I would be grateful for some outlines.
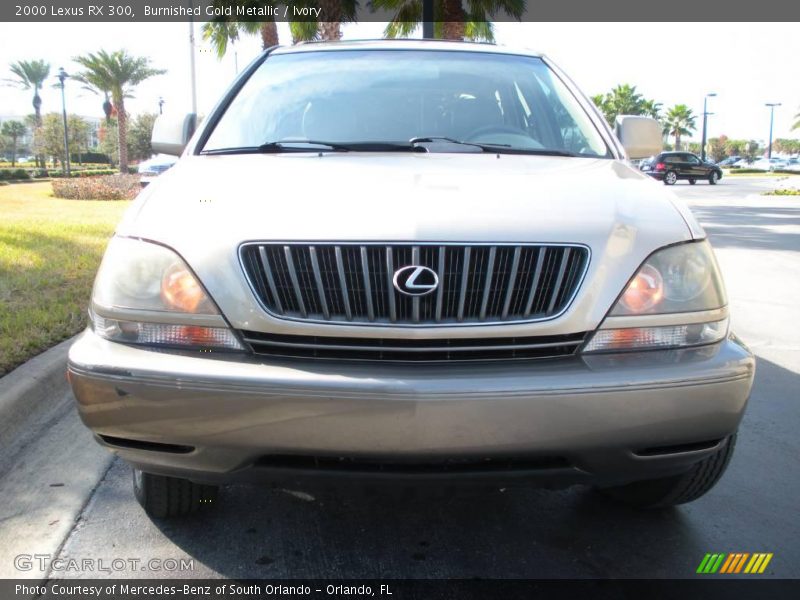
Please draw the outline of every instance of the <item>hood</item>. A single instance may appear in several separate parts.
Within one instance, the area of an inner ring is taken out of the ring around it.
[[[663,186],[621,161],[606,159],[484,154],[442,154],[302,153],[244,155],[187,156],[143,191],[118,229],[118,234],[158,241],[178,250],[213,294],[215,287],[243,286],[252,312],[251,297],[239,265],[237,249],[242,242],[258,240],[301,241],[553,242],[586,244],[593,254],[581,294],[589,294],[611,284],[614,298],[645,257],[658,248],[703,233]],[[243,305],[229,307],[232,314],[240,315]]]
[[[688,236],[687,226],[662,188],[618,160],[483,154],[304,154],[192,156],[183,159],[148,190],[135,215],[125,221],[126,233],[181,246],[203,236],[230,245],[246,240],[330,240],[527,241],[580,242],[593,246],[603,245],[611,229],[621,226],[647,230],[658,229],[674,241]]]

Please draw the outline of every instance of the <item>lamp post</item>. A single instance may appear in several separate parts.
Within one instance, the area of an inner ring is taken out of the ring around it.
[[[165,102],[163,98],[164,97],[159,97],[158,103],[159,111],[159,115],[163,114],[163,106]]]
[[[422,35],[423,39],[432,39],[435,37],[434,30],[434,0],[423,0],[422,14],[423,20],[423,33]]]
[[[716,93],[712,92],[706,94],[704,98],[703,119],[702,137],[701,152],[701,160],[705,161],[706,159],[707,129],[707,118],[709,114],[707,110],[707,99],[710,97],[715,97]]]
[[[62,67],[59,70],[57,77],[60,82],[62,101],[62,108],[64,131],[64,143],[65,153],[64,168],[66,176],[70,177],[70,162],[69,151],[67,115],[65,103],[65,81],[69,76]]]
[[[769,132],[768,155],[768,159],[771,159],[772,149],[773,134],[774,114],[774,108],[782,105],[779,103],[765,103],[765,107],[766,106],[770,108],[770,127]]]

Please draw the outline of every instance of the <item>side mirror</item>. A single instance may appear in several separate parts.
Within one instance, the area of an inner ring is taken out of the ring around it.
[[[625,149],[629,159],[635,160],[659,154],[662,149],[662,128],[658,121],[648,117],[625,115],[621,115],[616,118],[615,133]]]
[[[151,140],[152,152],[176,156],[180,156],[184,150],[195,130],[196,122],[196,114],[190,113],[179,117],[172,115],[162,115],[157,118],[154,125]]]

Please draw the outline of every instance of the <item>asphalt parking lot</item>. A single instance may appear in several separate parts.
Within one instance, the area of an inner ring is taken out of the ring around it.
[[[158,522],[147,518],[132,497],[129,468],[94,445],[72,409],[67,389],[31,427],[25,440],[0,459],[0,494],[6,501],[0,509],[0,576],[160,577],[523,578],[599,577],[666,578],[691,577],[706,552],[770,552],[775,554],[764,577],[800,578],[800,522],[797,512],[800,485],[800,323],[797,302],[800,297],[800,198],[759,195],[779,183],[773,178],[726,178],[718,185],[678,183],[673,190],[689,204],[712,238],[728,287],[734,329],[758,356],[756,382],[733,460],[723,480],[705,498],[675,509],[647,512],[625,509],[580,486],[558,491],[527,489],[449,495],[425,492],[341,490],[312,495],[244,485],[224,488],[215,509],[184,520]],[[41,552],[67,559],[102,558],[108,563],[115,558],[193,559],[193,569],[155,573],[130,567],[110,572],[54,572],[37,568],[22,573],[13,567],[14,555]]]

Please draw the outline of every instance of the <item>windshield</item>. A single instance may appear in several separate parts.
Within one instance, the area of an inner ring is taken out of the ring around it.
[[[540,58],[487,53],[419,50],[337,50],[273,55],[267,58],[242,88],[215,126],[202,151],[207,152],[265,147],[265,145],[306,140],[337,145],[346,149],[347,144],[367,143],[406,144],[417,138],[440,139],[478,144],[486,148],[557,153],[596,157],[611,156],[604,140],[574,96]],[[375,151],[388,149],[373,145]]]

